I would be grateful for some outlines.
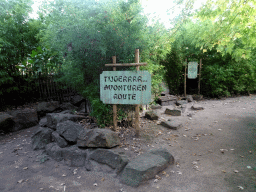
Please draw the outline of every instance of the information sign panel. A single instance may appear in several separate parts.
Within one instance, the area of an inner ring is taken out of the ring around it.
[[[193,79],[197,78],[198,64],[197,62],[189,62],[188,65],[188,77],[189,79]]]
[[[104,71],[100,76],[100,97],[102,102],[106,104],[148,104],[151,100],[151,74],[147,71]]]

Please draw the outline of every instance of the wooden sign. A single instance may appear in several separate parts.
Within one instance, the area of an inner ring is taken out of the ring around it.
[[[198,64],[197,62],[189,62],[188,65],[188,77],[189,79],[193,79],[197,78]]]
[[[147,104],[151,102],[151,76],[149,72],[145,71],[104,71],[100,76],[100,97],[102,102],[106,104]]]

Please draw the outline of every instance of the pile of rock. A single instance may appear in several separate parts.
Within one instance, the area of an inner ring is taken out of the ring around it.
[[[71,102],[61,104],[57,101],[47,102],[39,102],[36,108],[30,107],[32,108],[18,109],[12,110],[5,112],[0,113],[0,131],[4,132],[5,133],[10,132],[14,132],[27,128],[37,125],[40,118],[44,116],[48,113],[64,111],[65,110],[69,110],[69,112],[74,111],[85,111],[85,99],[81,96],[77,95],[77,96],[72,97]]]
[[[187,104],[192,102],[191,110],[201,110],[205,109],[201,106],[193,103],[195,98],[197,101],[202,99],[202,95],[188,95],[185,97],[177,97],[166,93],[161,95],[164,95],[159,98],[161,105],[157,104],[157,105],[150,106],[152,110],[146,112],[145,114],[145,118],[158,121],[158,124],[160,124],[165,127],[171,129],[176,130],[181,127],[182,127],[182,123],[177,119],[176,120],[172,119],[173,120],[169,119],[168,121],[164,120],[164,121],[159,120],[159,117],[157,111],[159,108],[161,111],[162,106],[167,106],[169,107],[165,107],[164,115],[165,114],[172,116],[180,116],[187,111]],[[188,116],[192,118],[192,113],[189,113]]]
[[[46,117],[42,118],[39,123],[41,127],[39,127],[32,137],[32,146],[33,150],[37,150],[44,149],[43,153],[48,157],[48,156],[59,162],[61,161],[68,166],[73,167],[85,167],[87,171],[101,171],[120,176],[121,181],[126,184],[135,187],[147,180],[155,177],[156,174],[164,169],[169,165],[174,163],[174,157],[165,149],[156,149],[140,155],[136,158],[130,161],[124,152],[118,152],[117,148],[120,144],[120,140],[117,133],[108,129],[101,129],[95,126],[85,127],[78,122],[87,117],[81,115],[73,114],[68,110],[57,113],[47,113]]]

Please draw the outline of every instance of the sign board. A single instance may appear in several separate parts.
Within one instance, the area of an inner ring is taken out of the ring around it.
[[[100,76],[100,97],[102,102],[106,104],[148,104],[151,100],[151,74],[147,71],[104,71]]]
[[[198,64],[197,62],[189,62],[188,65],[188,77],[189,79],[193,79],[197,78]]]

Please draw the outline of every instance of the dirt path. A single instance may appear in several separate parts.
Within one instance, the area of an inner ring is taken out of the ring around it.
[[[162,118],[169,119],[182,122],[183,127],[178,130],[170,130],[154,123],[141,118],[141,122],[145,122],[142,128],[140,140],[134,139],[132,130],[123,134],[123,146],[117,149],[126,153],[130,158],[134,158],[140,152],[144,152],[153,148],[164,147],[168,149],[175,159],[175,165],[170,166],[163,172],[158,175],[159,180],[150,180],[137,188],[133,188],[120,183],[119,179],[110,174],[106,174],[101,172],[86,171],[85,168],[76,167],[70,168],[65,166],[63,162],[57,162],[51,159],[40,164],[41,157],[37,157],[44,150],[33,151],[31,147],[31,135],[36,131],[37,126],[9,135],[0,136],[0,191],[23,192],[54,191],[79,192],[89,192],[93,191],[102,192],[108,191],[113,192],[125,191],[128,192],[153,192],[157,191],[162,192],[206,192],[233,192],[242,191],[256,192],[256,95],[251,96],[245,97],[229,98],[225,100],[205,100],[197,103],[206,109],[196,112],[191,118],[186,115],[191,112],[190,108],[193,103],[189,103],[186,111],[181,117],[172,117],[162,114],[166,107],[157,111]],[[76,174],[74,174],[74,169],[77,169]],[[97,182],[97,186],[93,185]],[[237,188],[241,185],[241,189]]]

